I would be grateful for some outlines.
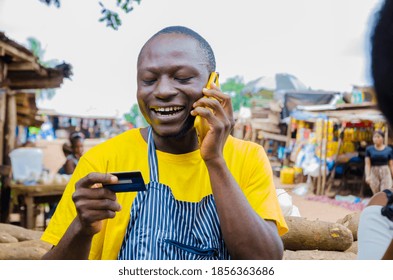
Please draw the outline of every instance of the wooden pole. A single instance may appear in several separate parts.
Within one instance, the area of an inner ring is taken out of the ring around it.
[[[0,87],[0,165],[3,165],[4,151],[4,142],[5,130],[4,132],[5,127],[6,107],[6,93],[5,89],[1,89]]]
[[[3,160],[3,164],[6,165],[11,166],[11,161],[9,157],[9,153],[15,148],[15,146],[17,119],[16,101],[15,94],[11,91],[7,89],[6,100],[6,119],[4,133],[5,131],[5,136]],[[11,194],[8,177],[3,180],[2,178],[1,199],[1,214],[0,221],[5,224],[9,219]]]
[[[7,66],[4,62],[0,60],[0,165],[1,169],[4,169],[5,149],[5,141],[7,110],[7,89],[3,87],[7,78]],[[7,186],[9,177],[3,172],[0,176],[1,189],[0,194],[0,222],[6,222],[8,219],[9,212],[10,190]],[[5,55],[4,49],[0,47],[0,55],[1,57]]]
[[[0,87],[3,87],[1,86],[4,82],[5,83],[7,77],[7,73],[8,69],[7,64],[1,61],[0,62]],[[0,52],[0,57],[1,55],[1,50]]]
[[[17,120],[17,110],[15,93],[12,91],[8,90],[7,93],[7,101],[6,128],[5,130],[6,134],[5,141],[6,139],[5,148],[5,161],[6,163],[10,163],[10,161],[8,155],[15,147],[16,134]]]
[[[337,161],[342,144],[342,139],[343,138],[339,137],[338,144],[338,148],[334,156],[334,166],[329,176],[329,178],[327,182],[327,189],[325,193],[328,193],[328,195],[330,194],[332,186],[333,186],[335,177],[336,169],[338,163],[337,162]]]
[[[285,166],[285,165],[289,166],[290,162],[290,155],[287,155],[287,150],[288,152],[291,145],[292,140],[291,135],[292,137],[292,124],[293,118],[291,117],[289,117],[289,121],[287,125],[286,137],[284,154],[284,158],[282,162],[282,165]]]
[[[322,149],[323,135],[325,123],[325,120],[322,119],[321,122],[321,141],[318,146],[319,154],[319,158],[321,161],[319,165],[319,169],[317,183],[317,188],[315,192],[316,195],[319,195],[321,191],[322,178],[321,173],[322,175]]]
[[[322,148],[322,160],[323,158],[322,165],[322,180],[321,191],[320,195],[324,195],[325,191],[326,179],[327,174],[326,170],[327,166],[327,153],[328,135],[328,131],[329,119],[327,119],[326,122],[326,128],[324,130],[324,136],[322,142],[323,147]]]
[[[292,129],[292,117],[289,117],[289,122],[287,128],[287,133],[286,148],[288,149],[290,145],[291,141]]]

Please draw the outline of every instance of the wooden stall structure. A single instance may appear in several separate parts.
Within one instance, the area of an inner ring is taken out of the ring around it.
[[[270,160],[277,158],[277,150],[280,145],[285,147],[287,140],[287,136],[285,135],[286,125],[281,123],[281,113],[282,109],[278,102],[273,100],[266,103],[262,106],[259,104],[253,102],[251,109],[251,117],[250,121],[251,131],[251,141],[258,143],[264,147],[265,151],[269,153]]]
[[[320,175],[315,182],[315,194],[320,195],[329,194],[332,188],[334,180],[336,166],[341,163],[345,163],[347,168],[356,168],[360,170],[364,170],[363,162],[354,163],[348,162],[349,158],[339,152],[344,149],[347,143],[351,142],[359,146],[360,142],[366,140],[367,145],[371,145],[372,131],[375,125],[379,125],[383,127],[385,132],[385,143],[389,145],[389,128],[383,115],[378,109],[374,102],[365,102],[358,104],[337,104],[334,109],[327,106],[304,106],[300,109],[307,112],[324,115],[326,117],[321,119],[320,128],[320,137],[317,151],[321,160]],[[366,186],[363,177],[356,178],[345,175],[340,181],[341,188],[346,188],[353,186],[352,194],[363,196],[364,190]],[[329,176],[326,171],[327,158],[333,158],[335,164]],[[360,126],[363,122],[369,123],[368,129]],[[333,129],[328,127],[333,125],[337,126],[339,129],[333,132]],[[353,130],[358,127],[357,135],[353,136]],[[361,134],[364,135],[366,132],[369,137],[366,138],[358,136]],[[333,137],[336,138],[333,142]],[[334,153],[332,150],[334,146]]]
[[[54,131],[56,135],[56,138],[64,139],[68,139],[70,135],[74,132],[82,132],[85,138],[109,138],[109,133],[119,133],[122,131],[116,131],[117,127],[117,122],[118,118],[115,116],[110,116],[94,114],[88,115],[81,115],[65,113],[61,113],[54,110],[42,109],[42,108],[37,112],[37,116],[46,116],[53,126]]]
[[[291,124],[288,120],[291,113],[301,105],[307,104],[314,106],[334,106],[339,96],[338,92],[323,91],[317,90],[284,90],[275,92],[270,100],[265,98],[261,99],[253,99],[251,110],[252,114],[250,122],[252,136],[250,140],[258,143],[262,145],[268,153],[270,159],[274,161],[277,159],[285,165],[287,164],[286,159],[282,160],[283,153],[290,144],[291,132],[288,128]],[[322,105],[312,105],[314,104],[324,104]]]
[[[37,57],[30,51],[21,45],[7,37],[4,33],[0,32],[0,165],[1,187],[0,222],[7,222],[9,212],[10,196],[10,178],[11,174],[9,153],[15,148],[16,142],[16,127],[19,125],[28,125],[35,121],[34,107],[32,103],[34,99],[33,95],[20,92],[31,89],[37,89],[58,88],[62,84],[63,80],[71,75],[71,65],[64,63],[52,68],[43,67],[39,62]]]

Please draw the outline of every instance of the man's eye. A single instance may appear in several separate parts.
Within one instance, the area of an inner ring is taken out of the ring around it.
[[[146,85],[153,85],[156,80],[154,79],[150,79],[152,80],[143,80],[143,83]]]
[[[175,78],[175,80],[183,84],[187,83],[194,77],[189,77],[185,78]]]

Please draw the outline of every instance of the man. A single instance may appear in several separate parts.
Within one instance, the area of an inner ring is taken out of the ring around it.
[[[137,69],[137,97],[139,106],[150,127],[130,130],[88,151],[80,160],[72,178],[66,189],[56,212],[42,238],[55,246],[43,257],[50,259],[257,259],[282,259],[283,245],[279,235],[288,231],[275,192],[270,164],[262,148],[256,144],[239,140],[229,136],[234,123],[231,101],[214,83],[209,90],[205,88],[210,73],[215,71],[215,58],[210,45],[197,33],[187,28],[176,26],[163,29],[148,40],[139,54]],[[105,174],[106,169],[110,172],[140,170],[148,184],[145,192],[114,193],[99,186],[103,183],[116,182],[117,177]],[[194,126],[196,115],[208,122],[209,130],[199,145]]]

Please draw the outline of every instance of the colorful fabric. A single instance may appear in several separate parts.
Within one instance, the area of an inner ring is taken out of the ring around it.
[[[386,165],[382,166],[371,166],[370,179],[370,187],[373,193],[374,194],[385,189],[391,188],[393,183],[390,168]]]

